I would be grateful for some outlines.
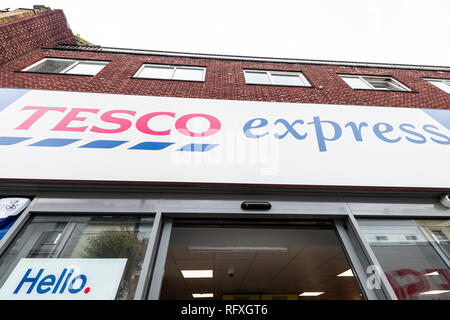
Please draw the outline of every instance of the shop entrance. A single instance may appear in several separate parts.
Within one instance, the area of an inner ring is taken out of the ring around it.
[[[350,299],[355,300],[364,299],[345,253],[336,233],[332,221],[302,221],[287,223],[263,222],[227,221],[189,221],[174,221],[168,247],[161,290],[159,299],[266,300],[331,299]]]

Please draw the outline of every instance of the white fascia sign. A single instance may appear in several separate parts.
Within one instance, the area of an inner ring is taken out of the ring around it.
[[[131,182],[215,183],[308,186],[345,186],[429,188],[450,189],[450,110],[390,107],[244,101],[163,97],[16,89],[0,89],[0,153],[0,179],[41,180]]]
[[[5,300],[110,300],[114,300],[123,274],[127,259],[34,259],[25,258],[21,259],[0,290],[0,299]]]

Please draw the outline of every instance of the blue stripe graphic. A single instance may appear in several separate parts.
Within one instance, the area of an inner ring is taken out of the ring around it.
[[[30,91],[31,90],[23,89],[2,88],[0,88],[0,111],[1,111]]]
[[[0,137],[0,145],[12,145],[21,142],[25,140],[30,139],[30,137]]]
[[[449,130],[450,130],[450,110],[436,109],[422,109],[422,110],[438,122]]]
[[[205,152],[210,150],[217,146],[217,144],[199,144],[191,143],[193,144],[188,144],[184,146],[177,150],[177,151],[181,151],[200,152]]]
[[[61,147],[66,146],[70,144],[80,140],[81,139],[73,139],[55,138],[48,138],[50,139],[45,139],[32,144],[30,146],[52,147]]]
[[[53,138],[48,138],[28,145],[28,146],[51,147],[64,147],[82,139]],[[124,140],[94,140],[78,147],[81,148],[87,148],[110,149],[115,148],[130,141]],[[135,145],[127,149],[136,150],[162,150],[170,146],[175,143],[169,142],[162,142],[146,141]],[[200,144],[192,143],[183,146],[175,151],[201,152],[205,152],[215,148],[219,144]],[[14,137],[0,136],[0,145],[13,145],[32,138],[30,137]]]
[[[98,148],[109,149],[114,148],[125,143],[129,141],[108,140],[96,140],[83,145],[79,147],[82,148]]]
[[[129,148],[129,149],[140,150],[160,150],[164,149],[173,144],[174,143],[164,142],[143,142],[134,146]]]

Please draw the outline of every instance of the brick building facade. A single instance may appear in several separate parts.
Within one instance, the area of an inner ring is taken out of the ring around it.
[[[0,26],[1,47],[0,56],[0,83],[1,87],[125,94],[217,99],[337,104],[446,109],[450,108],[450,101],[447,93],[426,82],[423,78],[450,79],[450,67],[437,67],[320,61],[309,61],[298,59],[270,59],[246,57],[209,55],[168,53],[152,51],[99,49],[95,47],[77,47],[62,10],[53,10],[41,14],[5,24]],[[96,77],[68,75],[60,76],[39,74],[19,73],[25,68],[45,57],[102,60],[111,61]],[[143,63],[203,66],[207,68],[206,78],[204,82],[199,83],[188,81],[152,81],[132,78]],[[311,87],[298,87],[251,85],[245,84],[243,69],[276,70],[303,72],[311,84]],[[397,92],[354,90],[338,77],[339,73],[391,76],[407,86],[411,91]]]
[[[39,49],[43,46],[51,46],[61,43],[76,44],[71,31],[68,27],[66,19],[62,10],[51,10],[23,18],[0,24],[0,64],[2,65],[28,55],[32,53],[34,50]]]

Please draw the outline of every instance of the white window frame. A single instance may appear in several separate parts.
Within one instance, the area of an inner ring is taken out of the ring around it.
[[[429,83],[441,90],[447,93],[450,93],[450,79],[446,79],[432,78],[422,78],[425,80]],[[445,84],[449,87],[449,91],[448,92],[437,86],[433,83],[434,81],[439,82],[441,82]]]
[[[135,74],[132,78],[147,79],[172,80],[181,81],[190,81],[203,82],[205,81],[206,71],[206,67],[197,66],[181,65],[174,65],[158,64],[154,64],[144,63]],[[171,74],[169,78],[147,77],[140,76],[140,73],[147,67],[156,67],[169,68],[173,68]],[[201,80],[183,79],[173,79],[174,76],[177,69],[178,68],[187,69],[202,70],[202,76]]]
[[[44,58],[28,67],[27,67],[21,71],[25,72],[29,72],[34,73],[32,72],[41,73],[37,71],[29,71],[29,70],[42,63],[49,60],[64,61],[72,61],[73,63],[66,68],[59,72],[47,72],[50,74],[65,74],[76,66],[81,63],[93,64],[97,64],[104,65],[104,67],[99,71],[95,74],[77,74],[79,75],[94,76],[100,72],[105,66],[109,64],[109,61],[89,60],[85,60],[66,58]],[[71,75],[78,75],[73,73],[72,73]]]
[[[304,87],[313,87],[303,74],[302,72],[287,71],[269,70],[244,69],[244,77],[247,85],[248,84],[266,85],[283,86]],[[297,75],[304,84],[303,85],[287,84],[276,84],[272,76],[273,74],[277,75]],[[269,80],[272,83],[268,84],[265,84],[248,82],[246,75],[247,72],[260,73],[264,73],[268,76]]]
[[[343,78],[345,77],[349,78],[355,78],[359,79],[369,86],[369,88],[353,88],[351,89],[358,90],[376,90],[391,91],[395,92],[400,91],[413,91],[392,77],[390,76],[381,76],[365,75],[343,74],[339,74],[340,78],[348,85]],[[389,79],[396,86],[401,90],[392,90],[385,88],[379,88],[375,87],[368,81],[364,78],[372,78]]]

